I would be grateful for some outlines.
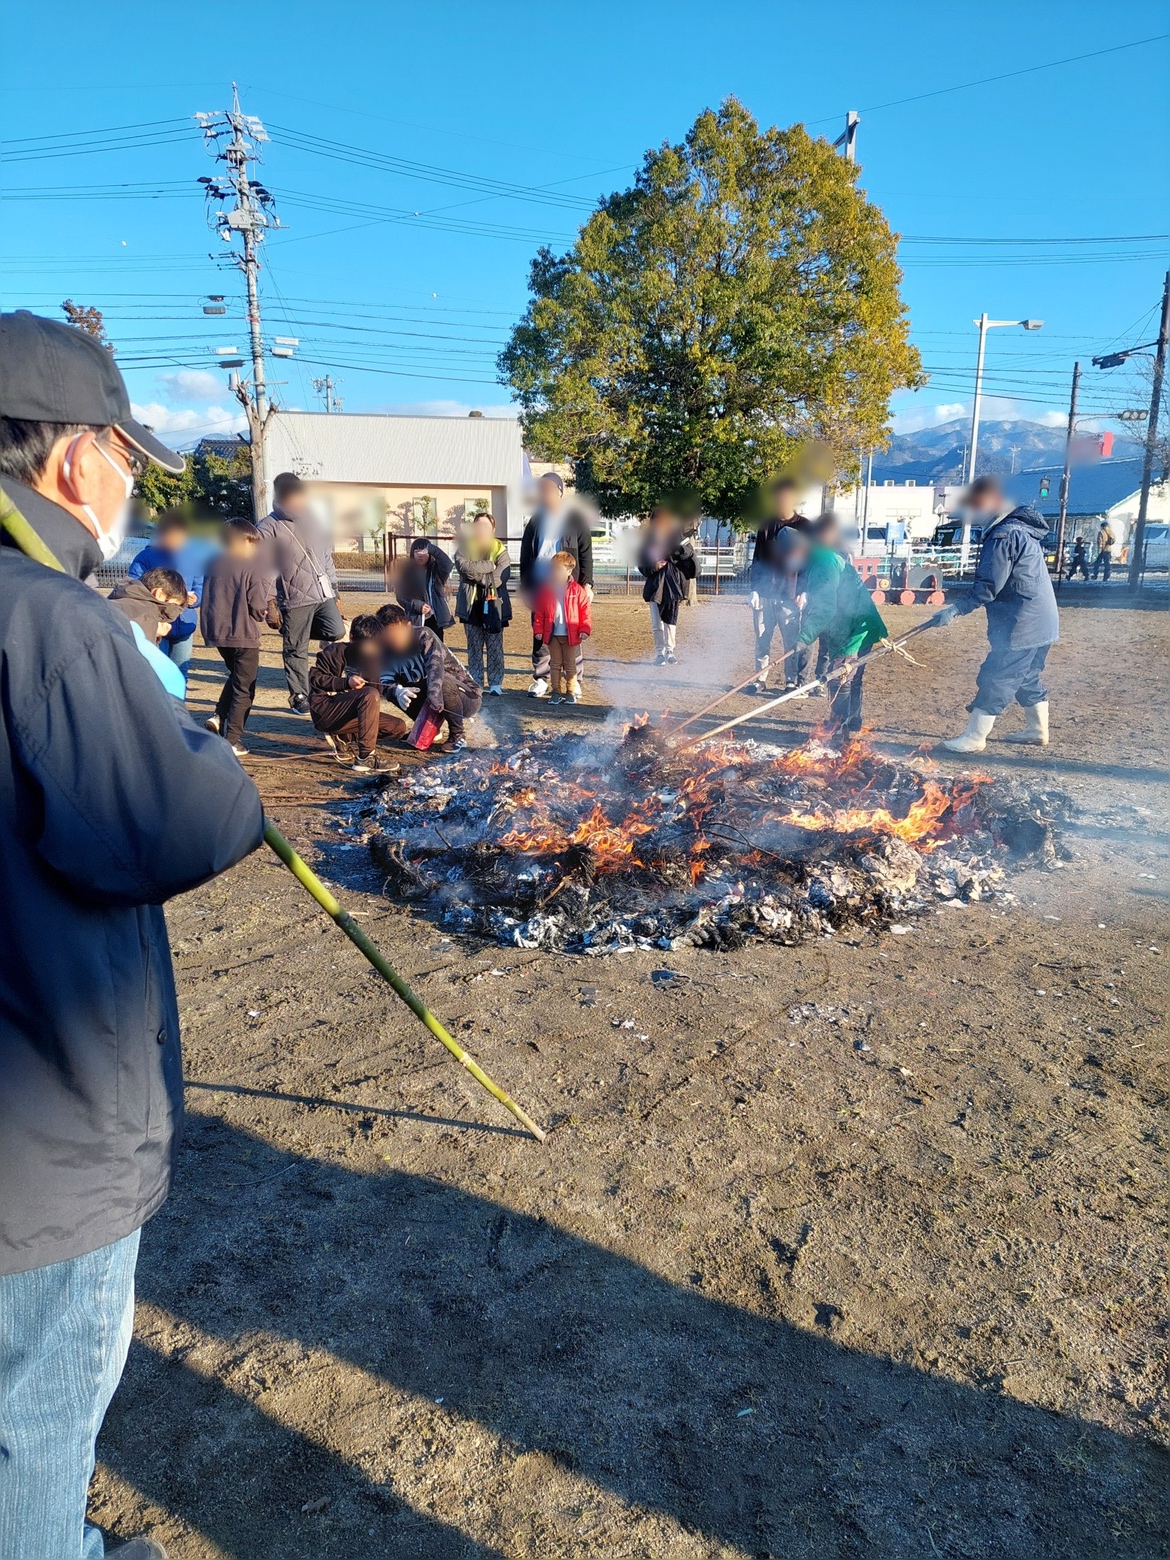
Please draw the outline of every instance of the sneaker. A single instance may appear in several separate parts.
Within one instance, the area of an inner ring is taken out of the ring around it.
[[[449,739],[444,745],[442,751],[449,753],[453,753],[461,751],[467,748],[467,743],[466,739],[462,734],[452,739]]]
[[[355,774],[365,774],[385,772],[389,766],[379,751],[375,751],[367,755],[358,754],[353,762],[352,769]]]
[[[824,687],[818,686],[809,690],[805,697],[816,698],[821,698],[826,697]]]
[[[239,758],[249,755],[249,750],[241,744],[236,744],[232,743],[232,752]]]
[[[665,658],[666,664],[671,665],[677,664],[677,657],[673,652],[667,654]]]
[[[489,685],[488,694],[492,696],[502,696],[504,691],[502,686],[498,684]]]
[[[552,705],[559,705],[564,701],[562,697],[559,693],[554,693],[549,698],[549,703]]]
[[[214,714],[204,722],[204,729],[215,734],[220,734],[221,730],[221,722],[218,714]]]
[[[565,695],[562,702],[569,705],[575,705],[579,702],[576,694],[570,692]]]
[[[167,1552],[162,1545],[155,1540],[146,1537],[134,1539],[112,1551],[107,1551],[108,1560],[168,1560]]]
[[[306,695],[298,694],[290,698],[289,707],[293,714],[303,717],[307,717],[310,713],[309,701]]]
[[[758,679],[750,685],[745,691],[750,694],[759,695],[764,695],[768,693],[768,690],[765,679]]]
[[[356,755],[356,745],[341,736],[326,734],[324,738],[324,742],[336,762],[345,767],[353,767]]]
[[[527,692],[529,697],[538,698],[542,698],[547,695],[549,686],[548,682],[545,678],[535,677]]]
[[[666,664],[667,658],[665,652],[659,652],[656,656],[654,664],[660,666]]]

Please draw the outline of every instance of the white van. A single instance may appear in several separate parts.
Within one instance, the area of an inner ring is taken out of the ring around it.
[[[1170,524],[1162,523],[1147,524],[1145,531],[1145,567],[1147,571],[1163,571],[1170,570]]]

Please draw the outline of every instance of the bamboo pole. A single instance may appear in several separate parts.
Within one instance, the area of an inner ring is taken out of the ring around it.
[[[731,697],[759,679],[761,672],[754,671],[749,676],[729,690],[722,694],[698,711],[688,716],[671,728],[669,735],[674,736],[717,707]],[[797,647],[787,651],[771,665],[780,666],[791,656]]]
[[[880,655],[898,651],[911,639],[931,626],[934,620],[928,620],[909,631],[896,641],[884,640],[868,652],[835,671],[790,690],[756,707],[745,714],[728,720],[710,731],[691,736],[679,746],[684,748],[709,740],[734,727],[755,719],[790,700],[806,696],[817,687],[827,687],[850,676],[857,667]]]
[[[265,819],[264,840],[301,885],[341,929],[401,999],[462,1066],[541,1143],[547,1135],[508,1094],[496,1084],[458,1043],[394,968],[272,823]],[[58,572],[67,572],[26,519],[0,489],[0,525],[12,538],[16,546],[30,558]]]

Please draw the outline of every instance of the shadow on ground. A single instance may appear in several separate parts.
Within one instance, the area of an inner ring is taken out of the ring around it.
[[[140,1269],[139,1296],[247,1356],[253,1331],[328,1351],[400,1390],[477,1422],[519,1453],[532,1451],[629,1504],[662,1512],[689,1531],[753,1557],[1006,1557],[1147,1560],[1162,1554],[1170,1520],[1166,1458],[1150,1445],[1006,1398],[995,1381],[967,1386],[837,1345],[832,1306],[823,1307],[824,1333],[807,1333],[704,1294],[702,1274],[680,1287],[620,1255],[482,1197],[393,1169],[368,1174],[286,1153],[216,1117],[192,1118],[179,1191],[146,1231]],[[139,1346],[101,1438],[101,1461],[239,1560],[345,1555],[489,1557],[493,1551],[399,1503],[392,1480],[381,1486],[318,1445],[271,1420],[231,1388]],[[320,1542],[295,1525],[304,1494],[331,1494],[347,1519]],[[216,1209],[250,1207],[252,1238],[241,1244]],[[767,1313],[773,1274],[759,1273],[760,1312]],[[399,1444],[389,1466],[416,1452]]]

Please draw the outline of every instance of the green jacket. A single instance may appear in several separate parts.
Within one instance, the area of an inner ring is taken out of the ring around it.
[[[812,550],[806,574],[806,603],[799,637],[802,645],[821,639],[825,650],[834,658],[864,653],[887,636],[887,629],[859,575],[851,563],[830,547],[819,545]]]

